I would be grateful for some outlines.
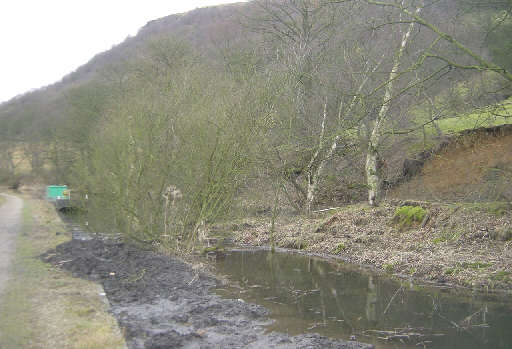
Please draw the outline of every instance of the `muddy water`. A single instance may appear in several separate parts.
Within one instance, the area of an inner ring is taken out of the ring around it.
[[[271,311],[271,317],[276,321],[268,328],[293,335],[312,331],[332,338],[353,339],[374,344],[377,349],[392,348],[442,348],[453,349],[512,348],[512,297],[508,295],[475,293],[466,290],[418,286],[408,282],[399,282],[344,263],[296,254],[261,251],[240,251],[228,253],[225,258],[216,260],[217,271],[229,279],[228,286],[219,286],[216,292],[221,295],[263,305]]]

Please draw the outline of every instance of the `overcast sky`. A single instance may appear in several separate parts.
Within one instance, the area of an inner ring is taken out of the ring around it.
[[[128,36],[132,36],[149,21],[172,14],[185,12],[200,7],[244,1],[216,0],[147,0],[141,1],[125,0],[3,0],[0,9],[0,103],[20,94],[55,82],[89,60],[97,53],[104,51],[121,42]]]

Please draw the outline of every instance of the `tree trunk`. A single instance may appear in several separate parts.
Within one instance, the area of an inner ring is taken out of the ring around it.
[[[368,150],[366,164],[367,183],[368,189],[368,201],[369,205],[373,206],[377,206],[380,193],[381,183],[381,175],[379,172],[378,161],[379,163],[379,157],[378,153],[376,149],[370,145]]]
[[[394,59],[393,66],[388,78],[388,82],[385,89],[382,105],[380,109],[371,134],[367,151],[367,156],[365,169],[366,171],[368,191],[368,201],[371,206],[377,206],[380,198],[380,192],[382,180],[380,170],[380,157],[378,151],[381,138],[381,127],[387,117],[390,106],[391,97],[392,97],[394,81],[398,75],[398,71],[404,51],[414,26],[414,22],[411,22],[408,27],[407,31],[402,36],[402,41]],[[421,9],[420,7],[416,9],[416,13],[420,13]]]
[[[306,207],[306,211],[308,214],[311,212],[311,208],[314,201],[316,192],[318,187],[318,181],[320,174],[322,168],[326,158],[322,157],[315,168],[315,164],[319,156],[323,149],[324,143],[325,128],[325,124],[327,116],[327,100],[324,104],[323,117],[321,125],[321,130],[319,138],[319,144],[317,149],[311,159],[307,169],[307,186]]]

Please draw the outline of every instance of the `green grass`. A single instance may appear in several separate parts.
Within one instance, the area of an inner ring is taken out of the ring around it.
[[[508,271],[498,271],[493,274],[492,273],[491,279],[496,280],[494,281],[508,282],[512,279],[511,278],[512,273]]]
[[[339,243],[336,247],[334,251],[334,254],[339,254],[346,249],[346,245],[343,243]]]
[[[2,204],[5,203],[6,199],[4,198],[6,197],[0,196],[0,206],[4,205]]]
[[[459,133],[463,131],[481,128],[485,128],[509,124],[512,124],[512,97],[499,104],[477,109],[473,112],[459,115],[453,117],[437,120],[436,124],[441,131],[445,134],[451,135]],[[430,123],[425,126],[425,139],[421,128],[412,133],[417,140],[411,142],[407,151],[413,155],[423,150],[433,148],[436,144],[435,137],[437,134],[435,127]],[[415,123],[420,126],[428,121],[426,113],[420,105],[416,110],[412,112],[415,116]]]
[[[481,211],[484,211],[497,216],[502,216],[512,211],[512,203],[508,202],[491,202],[487,203],[482,203],[468,204],[464,206],[468,208]]]
[[[492,263],[488,263],[477,261],[475,262],[465,262],[461,263],[461,265],[463,268],[474,269],[472,270],[484,269],[492,266]]]
[[[39,256],[46,251],[70,239],[63,234],[56,235],[56,231],[62,231],[63,227],[53,208],[47,204],[39,201],[25,200],[22,215],[22,228],[16,243],[16,249],[11,265],[9,282],[1,299],[0,310],[2,317],[0,324],[0,349],[27,348],[124,348],[124,341],[116,326],[115,320],[107,312],[106,306],[98,295],[99,286],[85,280],[73,278],[69,274],[43,262]],[[33,212],[37,212],[37,222],[34,217]]]
[[[461,237],[462,233],[459,231],[450,231],[446,230],[441,232],[440,235],[432,240],[434,244],[438,244],[444,242],[456,241]]]
[[[443,119],[437,121],[437,124],[443,132],[452,134],[471,129],[475,129],[483,127],[490,127],[508,124],[512,124],[512,98],[510,98],[502,104],[504,106],[489,106],[468,114],[461,115],[456,117]],[[431,134],[435,133],[433,126],[429,126],[428,129]]]
[[[452,134],[467,130],[480,128],[483,127],[490,127],[508,124],[512,124],[512,97],[500,103],[477,109],[473,112],[442,119],[436,121],[437,125],[443,133]],[[416,120],[417,124],[423,124],[427,119],[424,112],[420,106],[412,113],[416,115]],[[433,125],[429,124],[425,126],[425,130],[428,136],[436,135],[436,131]]]
[[[447,204],[447,207],[449,207],[454,211],[455,211],[461,208],[465,210],[480,212],[484,212],[500,217],[512,213],[512,203],[503,201],[493,201],[489,202],[485,202],[465,203],[462,202],[454,204]]]
[[[477,261],[473,262],[457,262],[455,266],[445,269],[444,272],[445,275],[455,275],[461,272],[466,269],[466,270],[469,269],[478,271],[484,269],[486,269],[492,266],[492,263],[480,262],[481,261]]]

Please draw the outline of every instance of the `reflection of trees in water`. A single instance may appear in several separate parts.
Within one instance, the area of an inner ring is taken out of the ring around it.
[[[264,293],[263,297],[277,296],[279,301],[289,304],[295,308],[298,316],[318,322],[317,325],[329,326],[353,333],[359,328],[365,327],[365,318],[361,319],[361,315],[365,314],[369,323],[375,323],[377,319],[377,303],[378,297],[375,279],[366,275],[348,272],[343,265],[327,263],[314,257],[306,257],[298,255],[285,255],[269,252],[264,255],[256,253],[248,253],[247,258],[238,261],[242,279],[248,278],[252,284],[264,284],[269,286],[265,291],[257,289],[253,290]],[[261,264],[262,259],[266,265]]]
[[[416,288],[411,284],[399,284],[384,278],[355,270],[343,264],[329,263],[316,258],[299,255],[259,252],[242,253],[226,264],[224,269],[245,282],[247,286],[244,291],[254,299],[268,299],[278,305],[272,308],[283,322],[282,327],[272,326],[276,330],[308,331],[308,329],[329,336],[346,339],[352,334],[366,333],[365,330],[374,330],[373,336],[380,336],[377,332],[382,331],[383,335],[400,328],[404,334],[398,333],[397,338],[414,332],[419,333],[414,341],[412,336],[405,347],[414,348],[418,340],[434,341],[433,347],[460,348],[507,348],[511,338],[510,328],[512,318],[506,304],[484,300],[478,296],[461,292],[447,294],[447,291],[425,288]],[[433,333],[444,333],[445,337],[436,337]],[[487,328],[479,325],[490,322],[491,327]]]
[[[319,294],[320,298],[320,304],[322,308],[322,318],[324,326],[326,326],[328,321],[328,317],[332,317],[336,320],[342,320],[342,323],[336,323],[336,327],[340,326],[348,329],[352,334],[354,331],[354,326],[352,321],[346,316],[344,307],[343,305],[344,301],[340,296],[338,290],[339,286],[336,277],[332,277],[332,274],[340,270],[323,261],[320,261],[309,257],[308,262],[308,271],[310,271],[312,282],[316,289],[320,290]],[[325,267],[328,271],[326,272]]]
[[[369,323],[373,323],[375,325],[377,322],[377,304],[378,298],[377,293],[377,289],[372,276],[370,275],[368,278],[368,290],[366,300],[366,316]]]

